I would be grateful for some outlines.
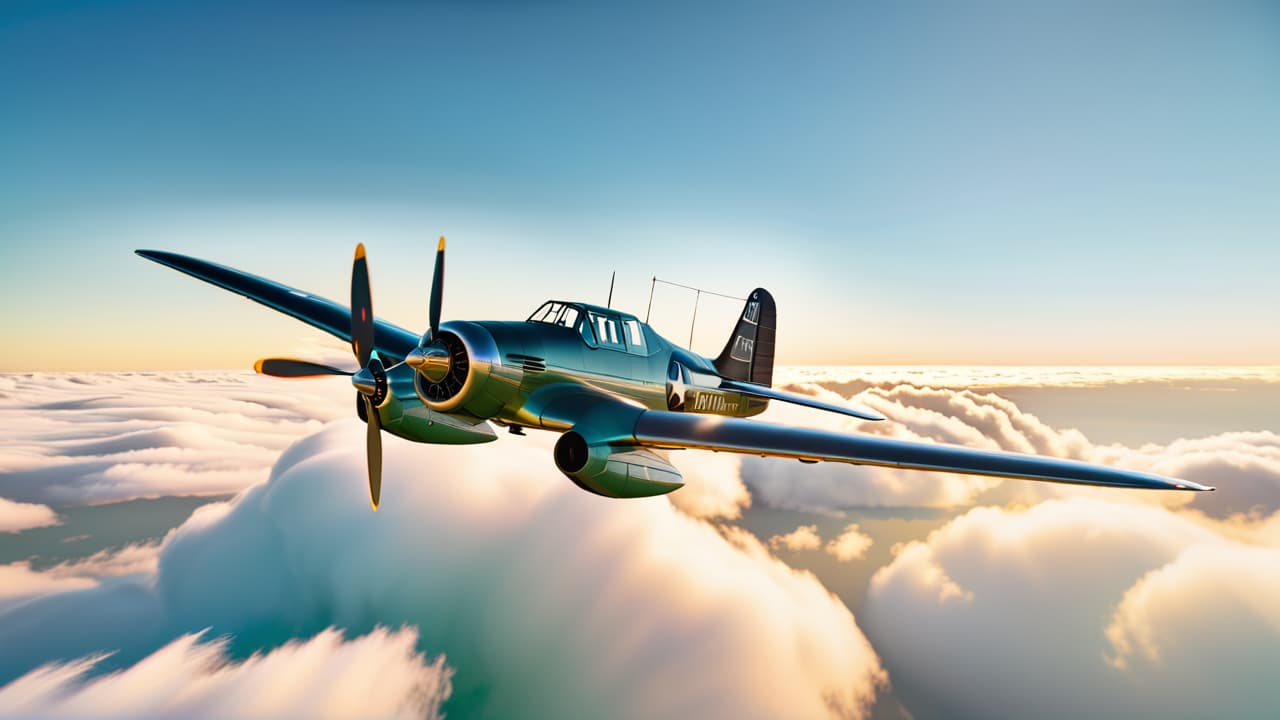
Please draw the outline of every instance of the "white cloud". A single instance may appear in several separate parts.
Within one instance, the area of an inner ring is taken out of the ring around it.
[[[742,461],[742,477],[756,500],[773,507],[831,513],[853,506],[926,507],[959,507],[984,504],[1031,503],[1054,497],[1094,497],[1131,502],[1193,507],[1220,517],[1243,512],[1268,514],[1280,510],[1280,435],[1267,431],[1227,433],[1135,448],[1093,444],[1079,430],[1054,428],[994,393],[900,385],[886,388],[868,388],[848,401],[877,409],[890,419],[877,424],[775,403],[764,416],[767,420],[843,432],[861,432],[914,441],[951,443],[978,448],[1042,454],[1159,473],[1220,487],[1217,493],[1184,493],[1095,488],[824,463],[814,466],[747,456]],[[846,399],[818,384],[799,387],[827,402],[840,403]]]
[[[66,663],[42,666],[0,689],[0,715],[30,717],[228,718],[233,717],[362,718],[440,718],[440,704],[449,696],[452,671],[441,656],[430,662],[415,649],[417,635],[410,627],[393,632],[377,627],[366,635],[344,642],[341,633],[330,628],[305,641],[295,641],[238,662],[228,659],[225,640],[201,641],[201,634],[183,635],[127,669],[106,675],[89,675],[104,658],[101,654]]]
[[[55,577],[107,578],[134,575],[149,575],[155,572],[158,562],[160,541],[130,544],[123,547],[104,549],[86,557],[65,561],[50,568],[45,572]]]
[[[775,549],[785,549],[791,552],[796,552],[816,550],[821,547],[821,539],[817,532],[817,525],[801,525],[790,532],[782,535],[775,535],[769,539],[769,546]]]
[[[956,389],[1015,386],[1024,387],[1095,387],[1118,384],[1163,382],[1232,381],[1280,383],[1280,366],[1248,366],[1240,367],[1218,366],[1110,366],[1106,367],[1084,366],[843,366],[794,366],[778,368],[774,381],[780,384],[799,383],[863,383],[886,388],[902,385]]]
[[[72,590],[77,590],[94,587],[97,583],[88,577],[66,576],[32,570],[28,560],[0,565],[0,614],[8,609],[41,596]]]
[[[739,518],[743,509],[750,506],[752,497],[740,477],[741,457],[731,454],[723,453],[685,452],[673,454],[672,463],[678,465],[686,484],[676,492],[667,496],[671,503],[685,513],[697,518],[730,520]]]
[[[341,380],[290,381],[231,372],[205,373],[26,374],[0,377],[0,495],[28,503],[86,503],[175,494],[233,493],[262,481],[281,450],[329,420],[350,415],[352,390]],[[764,419],[798,425],[1067,457],[1171,474],[1223,487],[1224,492],[1195,496],[1194,505],[1216,515],[1280,510],[1280,435],[1265,432],[1229,434],[1137,448],[1096,445],[1076,430],[1053,428],[1011,402],[988,392],[894,384],[933,377],[1049,384],[1138,382],[1142,377],[1280,379],[1279,369],[1139,369],[911,368],[907,369],[789,368],[779,378],[805,381],[799,389],[838,403],[846,400],[829,389],[847,382],[866,388],[851,401],[874,407],[890,417],[889,422],[869,423],[774,402]],[[1027,482],[832,464],[809,466],[781,460],[679,452],[672,457],[690,483],[668,499],[693,517],[735,519],[754,499],[769,506],[828,513],[855,506],[908,507],[959,507],[1089,494],[1089,490]],[[1189,494],[1104,490],[1111,498],[1178,505],[1193,501]]]
[[[160,547],[159,542],[104,549],[87,557],[63,562],[43,570],[33,570],[29,560],[0,565],[0,613],[9,608],[40,597],[64,592],[98,587],[102,579],[133,575],[148,576],[155,571]]]
[[[59,523],[58,515],[49,507],[41,504],[21,503],[8,500],[0,496],[0,533],[14,533],[29,529],[54,525]]]
[[[459,715],[543,717],[813,717],[861,715],[885,679],[876,656],[848,610],[811,575],[790,569],[759,546],[677,511],[663,498],[621,502],[585,494],[559,475],[549,457],[553,436],[501,437],[498,447],[421,446],[388,438],[382,509],[369,512],[364,478],[363,425],[344,420],[286,450],[267,484],[253,488],[232,504],[205,506],[165,541],[153,583],[110,582],[94,589],[32,601],[0,616],[0,646],[22,649],[0,658],[0,677],[12,677],[50,659],[77,657],[96,650],[120,649],[109,661],[125,668],[177,635],[203,629],[229,634],[237,652],[256,650],[333,625],[357,633],[404,623],[420,628],[420,647],[449,657]]]
[[[166,495],[234,493],[264,480],[279,452],[297,439],[320,428],[322,422],[352,414],[351,387],[340,379],[282,380],[241,372],[169,372],[161,373],[26,374],[0,375],[0,495],[25,502],[87,504]]]
[[[850,562],[863,558],[873,543],[873,539],[869,536],[862,532],[858,524],[854,523],[847,526],[838,537],[829,542],[825,548],[826,552],[842,562]]]
[[[1170,714],[1185,716],[1263,716],[1280,701],[1280,689],[1259,677],[1258,668],[1280,665],[1280,621],[1274,602],[1280,577],[1280,550],[1237,542],[1214,532],[1208,525],[1158,507],[1077,499],[1046,502],[1024,511],[976,508],[930,535],[926,541],[909,543],[874,577],[863,612],[868,631],[889,668],[897,694],[916,715],[962,717],[1023,716],[1062,717]]]

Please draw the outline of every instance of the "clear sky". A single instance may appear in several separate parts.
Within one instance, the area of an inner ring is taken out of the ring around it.
[[[618,271],[617,303],[643,316],[652,275],[739,295],[760,284],[779,298],[781,363],[1276,364],[1280,359],[1280,6],[1273,2],[696,3],[408,2],[132,2],[17,0],[0,5],[0,370],[246,367],[258,356],[288,351],[311,332],[299,324],[131,255],[137,246],[196,254],[342,299],[355,242],[368,244],[378,313],[414,329],[423,327],[434,239],[450,237],[446,318],[521,318],[548,295],[603,301],[612,269]],[[687,340],[689,297],[663,289],[655,306],[655,325],[675,340]],[[694,350],[717,351],[736,306],[711,301],[700,312]]]

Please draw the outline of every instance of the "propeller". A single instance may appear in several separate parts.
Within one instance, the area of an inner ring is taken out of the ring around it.
[[[435,263],[429,309],[429,329],[433,339],[438,335],[441,313],[444,280],[445,258],[445,239],[442,235],[439,241]]]
[[[254,366],[257,373],[278,377],[295,378],[340,375],[350,376],[367,419],[367,457],[370,497],[374,512],[378,509],[380,498],[382,461],[381,420],[377,409],[386,399],[389,392],[387,369],[375,351],[375,331],[368,266],[363,244],[357,244],[353,261],[351,287],[351,336],[352,348],[360,369],[353,372],[318,363],[288,358],[267,358],[258,360]],[[438,324],[440,299],[438,290],[443,272],[443,238],[441,238],[436,264],[436,279],[431,302],[432,336]]]
[[[446,239],[441,235],[436,255],[429,306],[429,330],[423,337],[419,346],[406,356],[405,362],[428,378],[433,383],[437,383],[447,375],[450,369],[451,359],[449,350],[440,339],[439,332],[444,284],[445,258]]]
[[[339,375],[352,376],[354,372],[330,366],[303,360],[287,358],[265,358],[255,362],[254,368],[257,373],[276,377],[293,378],[318,377],[328,375]]]

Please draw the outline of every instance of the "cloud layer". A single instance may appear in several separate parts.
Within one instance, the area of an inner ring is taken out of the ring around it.
[[[318,430],[323,422],[341,417],[352,408],[350,387],[339,381],[283,381],[241,372],[168,373],[107,373],[75,375],[47,373],[0,375],[0,496],[29,503],[85,504],[178,494],[216,494],[236,492],[264,480],[279,452],[298,438]],[[0,524],[8,513],[0,506]]]
[[[1023,387],[1095,387],[1120,384],[1163,382],[1232,381],[1280,383],[1280,366],[1199,366],[1064,366],[1060,367],[1044,366],[803,366],[778,368],[775,382],[782,384],[820,383],[827,384],[865,383],[873,386],[890,388],[900,385],[957,389],[1018,386]]]
[[[776,507],[829,513],[856,506],[921,507],[955,507],[1037,501],[1050,498],[1092,496],[1142,503],[1186,504],[1222,518],[1234,513],[1269,513],[1280,510],[1280,435],[1267,431],[1226,433],[1209,437],[1132,448],[1119,445],[1096,445],[1076,429],[1055,429],[1001,396],[987,392],[898,385],[890,388],[869,388],[850,400],[874,408],[891,419],[880,423],[863,422],[788,406],[774,406],[765,414],[769,420],[845,432],[864,432],[913,441],[942,442],[978,448],[1042,454],[1154,472],[1221,487],[1222,492],[1198,494],[1087,488],[1053,484],[830,464],[810,466],[775,459],[743,457],[741,475],[755,500]],[[819,385],[806,385],[799,388],[832,403],[846,402],[845,398]]]
[[[1143,493],[699,453],[673,455],[690,484],[669,497],[623,503],[582,494],[553,469],[548,433],[477,448],[425,447],[388,438],[383,510],[369,514],[364,481],[363,426],[351,420],[321,425],[350,412],[350,389],[340,382],[285,382],[238,373],[174,375],[0,375],[0,494],[23,502],[0,501],[0,531],[58,521],[46,503],[83,503],[156,495],[247,491],[234,502],[205,506],[163,542],[116,548],[38,572],[24,561],[0,568],[0,683],[25,675],[23,696],[71,712],[90,699],[128,715],[163,714],[175,702],[163,678],[191,676],[243,699],[295,678],[303,689],[351,656],[403,678],[426,671],[454,691],[444,709],[458,717],[565,716],[819,717],[863,714],[891,670],[895,696],[915,715],[1252,714],[1280,702],[1257,668],[1279,665],[1280,625],[1273,600],[1280,591],[1280,436],[1266,431],[1228,433],[1137,447],[1095,444],[1079,431],[1052,427],[1005,398],[983,391],[861,380],[854,400],[893,418],[876,425],[775,403],[766,420],[1075,458],[1174,475],[1221,487],[1214,494]],[[753,504],[837,514],[845,507],[977,507],[920,541],[904,545],[875,577],[861,617],[875,651],[849,613],[813,576],[784,566],[768,550],[832,555],[826,566],[868,574],[869,530],[852,524],[823,538],[808,521],[767,545],[730,524]],[[841,376],[809,373],[800,389],[840,403]],[[30,674],[37,664],[71,662]]]
[[[229,633],[234,654],[249,653],[335,626],[357,633],[405,623],[419,628],[422,649],[444,653],[455,670],[453,707],[463,716],[762,717],[859,716],[885,679],[877,658],[847,609],[812,576],[786,567],[750,536],[695,520],[661,498],[623,503],[584,494],[556,472],[549,456],[551,438],[502,438],[502,447],[431,447],[388,440],[382,510],[371,514],[365,494],[362,424],[342,420],[286,450],[266,485],[255,487],[232,504],[205,505],[165,541],[153,585],[119,581],[23,604],[0,616],[0,645],[23,650],[0,659],[0,677],[12,677],[39,663],[113,648],[121,651],[106,661],[126,668],[175,636],[210,627],[215,634]]]

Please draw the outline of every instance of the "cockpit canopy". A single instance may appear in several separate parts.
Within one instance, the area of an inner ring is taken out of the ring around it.
[[[633,316],[610,309],[579,303],[548,301],[541,306],[529,317],[528,321],[548,324],[576,330],[584,343],[593,348],[601,348],[641,355],[649,355],[655,345],[652,330]]]

